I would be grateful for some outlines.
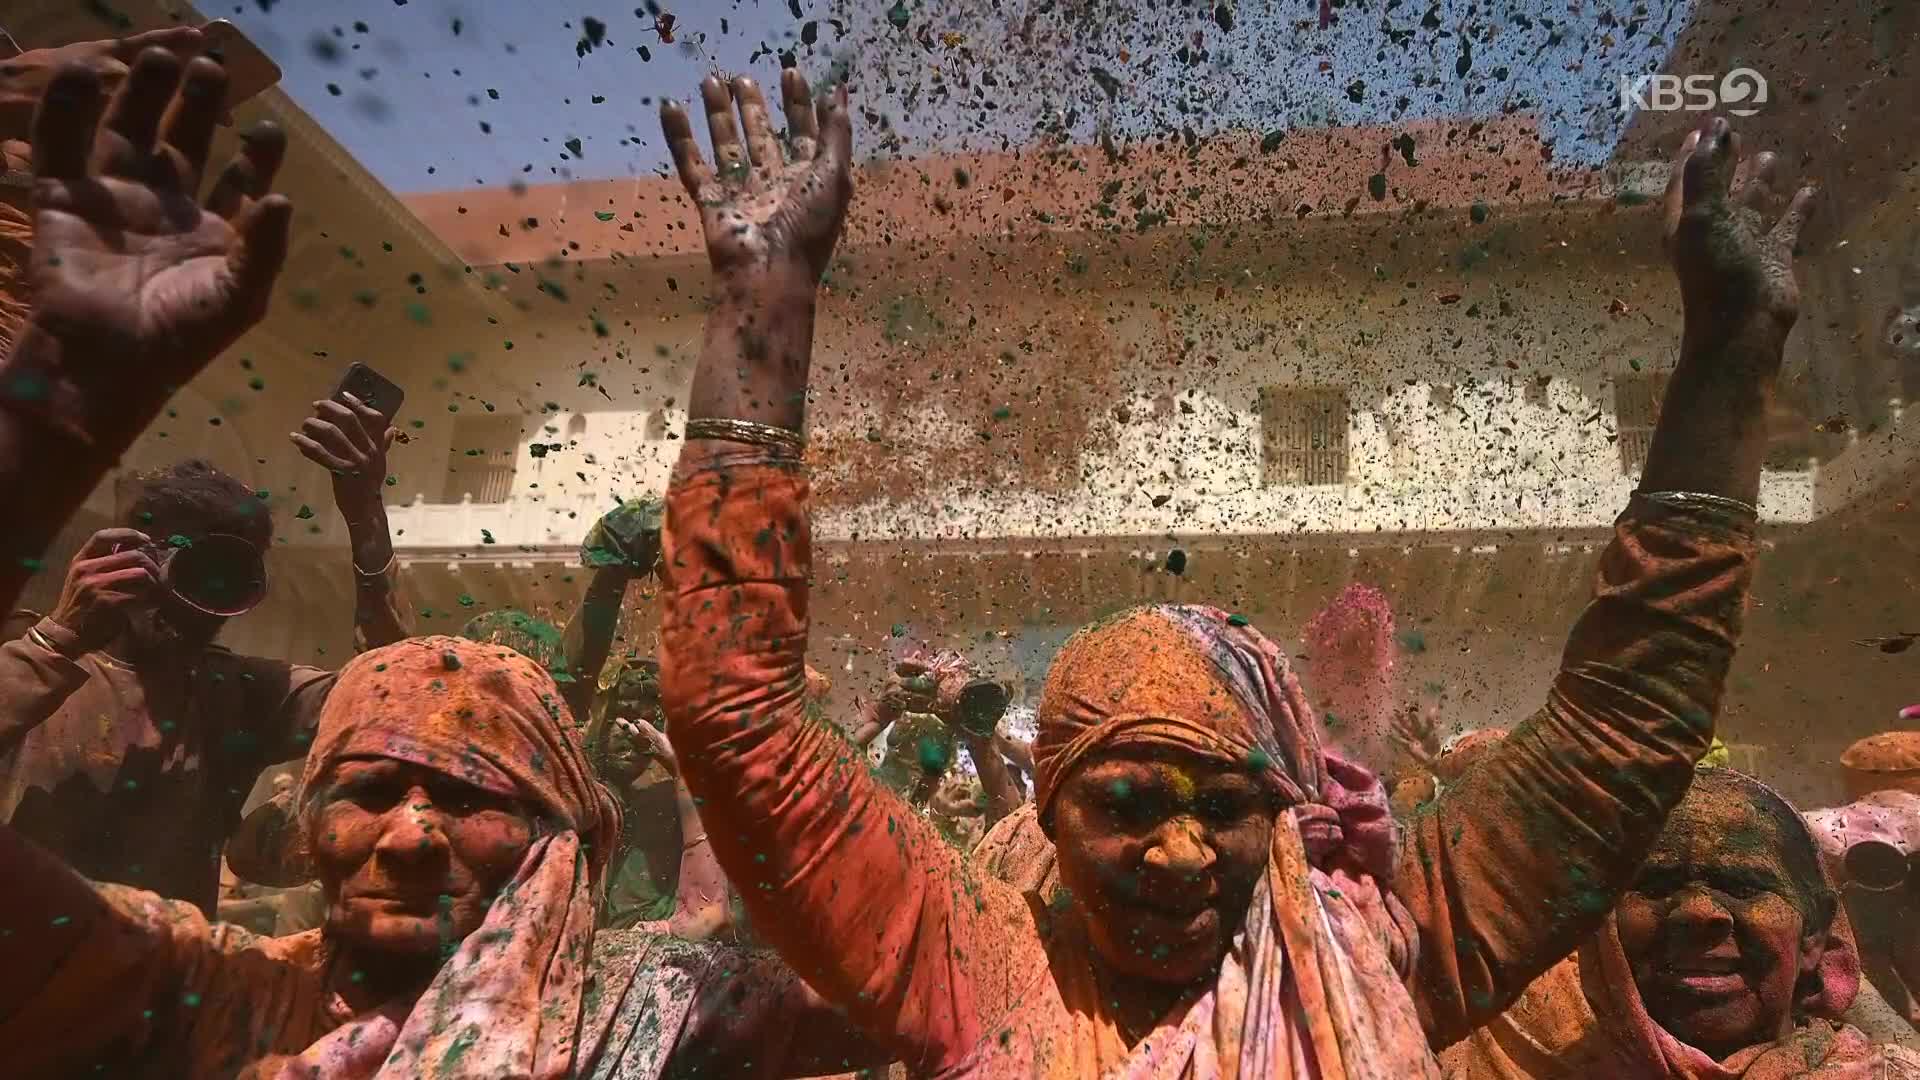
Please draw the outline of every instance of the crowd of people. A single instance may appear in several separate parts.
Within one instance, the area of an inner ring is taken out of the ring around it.
[[[850,99],[786,69],[780,80],[786,130],[753,79],[703,82],[710,160],[683,104],[663,101],[659,122],[707,238],[713,293],[680,457],[664,498],[633,498],[594,523],[579,553],[592,578],[566,627],[511,609],[476,616],[457,636],[413,636],[393,601],[395,560],[382,505],[388,418],[349,394],[318,402],[293,442],[331,481],[350,539],[358,654],[336,672],[231,652],[216,644],[223,623],[264,596],[272,514],[247,485],[200,460],[125,477],[116,516],[72,557],[54,610],[13,620],[0,663],[0,1074],[270,1078],[827,1076],[1118,1078],[1919,1078],[1920,733],[1875,735],[1844,760],[1854,802],[1808,813],[1709,755],[1752,575],[1767,407],[1799,305],[1792,258],[1813,192],[1779,201],[1772,154],[1747,155],[1724,118],[1689,135],[1675,158],[1663,219],[1685,323],[1640,487],[1622,510],[1544,703],[1443,746],[1443,712],[1402,700],[1387,597],[1357,585],[1300,631],[1316,661],[1304,682],[1274,639],[1238,615],[1203,605],[1138,606],[1081,628],[1052,659],[1035,697],[1032,741],[1008,732],[1015,682],[933,642],[903,652],[874,692],[838,716],[828,678],[807,666],[811,558],[804,430],[817,291],[853,197]],[[262,129],[200,200],[226,77],[188,29],[0,65],[6,138],[31,147],[31,206],[0,219],[0,483],[20,514],[4,540],[9,608],[68,515],[178,387],[265,316],[293,218],[271,186],[285,140]],[[651,648],[618,638],[629,585],[657,577],[664,611]]]

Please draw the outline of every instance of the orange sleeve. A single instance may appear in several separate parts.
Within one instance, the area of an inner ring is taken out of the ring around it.
[[[255,1038],[268,1017],[282,1016],[299,975],[253,935],[225,924],[210,923],[196,906],[125,886],[90,883],[55,857],[0,825],[0,869],[10,884],[0,908],[0,969],[8,972],[6,989],[0,992],[0,1047],[5,1045],[9,1077],[46,1077],[115,1072],[133,1063],[186,1062],[194,1046],[215,1046],[223,1055],[243,1057],[256,1049]]]
[[[1422,940],[1415,995],[1433,1046],[1444,1047],[1504,1010],[1530,982],[1591,935],[1614,905],[1692,779],[1694,764],[1709,748],[1751,578],[1755,544],[1751,516],[1636,494],[1600,560],[1595,596],[1575,624],[1546,704],[1414,821],[1393,888],[1418,922]]]
[[[804,704],[810,562],[807,482],[802,467],[753,450],[716,450],[696,442],[684,452],[669,491],[665,539],[666,593],[660,659],[669,733],[717,856],[742,897],[755,926],[804,979],[917,1070],[936,1071],[971,1048],[1005,1003],[1005,941],[1011,911],[1026,909],[1009,888],[970,878],[959,857],[922,818],[869,774],[862,753]]]

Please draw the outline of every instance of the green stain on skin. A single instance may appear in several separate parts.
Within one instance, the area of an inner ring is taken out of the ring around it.
[[[440,1062],[440,1068],[443,1072],[450,1073],[454,1072],[470,1048],[477,1043],[480,1037],[480,1030],[477,1024],[469,1024],[451,1041]]]
[[[23,373],[13,377],[7,384],[6,393],[11,400],[22,402],[37,402],[45,400],[50,396],[50,383],[44,378],[34,373]]]

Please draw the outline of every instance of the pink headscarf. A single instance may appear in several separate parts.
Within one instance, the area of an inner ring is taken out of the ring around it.
[[[1159,606],[1130,610],[1074,635],[1053,663],[1039,704],[1034,823],[998,828],[984,855],[1024,882],[1048,879],[1035,841],[1019,833],[1047,821],[1062,781],[1093,754],[1124,746],[1162,746],[1252,771],[1289,806],[1276,821],[1268,871],[1215,983],[1160,1035],[1149,1037],[1117,1062],[1096,988],[1062,981],[1062,991],[1081,1017],[1076,1061],[1097,1064],[1109,1077],[1439,1076],[1405,983],[1418,949],[1412,918],[1382,885],[1392,871],[1396,838],[1384,790],[1372,773],[1325,751],[1320,726],[1278,647],[1239,616],[1201,606]]]
[[[416,1001],[400,1000],[344,1023],[282,1068],[280,1080],[348,1080],[488,1076],[557,1079],[573,1075],[598,885],[619,839],[620,806],[598,781],[582,747],[582,736],[545,668],[506,647],[448,636],[406,640],[359,656],[343,669],[324,706],[304,771],[300,798],[304,828],[321,782],[343,758],[384,757],[426,767],[529,805],[546,824],[479,928],[465,939]]]

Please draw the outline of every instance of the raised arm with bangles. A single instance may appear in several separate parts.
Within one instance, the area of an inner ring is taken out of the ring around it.
[[[1779,279],[1779,252],[1682,231],[1675,251],[1689,310],[1688,345],[1643,487],[1621,517],[1547,703],[1420,823],[1397,859],[1384,793],[1370,773],[1333,754],[1277,647],[1238,617],[1191,605],[1134,609],[1080,632],[1055,659],[1039,709],[1034,823],[1053,844],[1065,892],[1044,898],[979,878],[862,765],[861,754],[803,710],[810,565],[807,483],[801,443],[817,280],[838,235],[849,194],[850,127],[843,90],[816,108],[798,72],[784,72],[792,160],[787,159],[753,81],[702,84],[718,171],[703,161],[682,107],[664,103],[661,121],[708,238],[716,300],[690,405],[689,438],[669,489],[662,666],[670,729],[719,856],[766,935],[802,976],[922,1074],[1093,1076],[1132,1066],[1160,1075],[1439,1075],[1432,1052],[1501,1010],[1532,978],[1594,929],[1619,895],[1708,747],[1751,573],[1762,412],[1792,313],[1750,286]],[[1725,122],[1696,172],[1701,188],[1724,172]],[[1714,199],[1702,193],[1698,213],[1711,224]]]

